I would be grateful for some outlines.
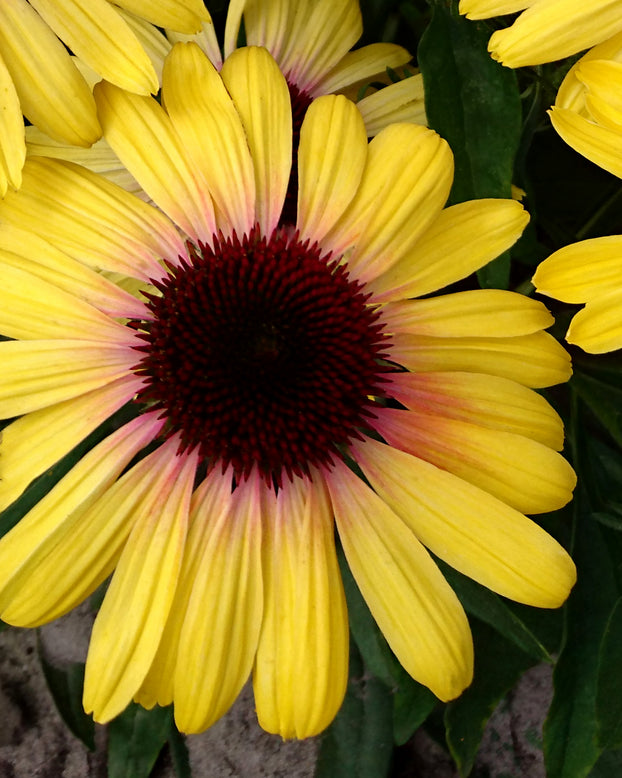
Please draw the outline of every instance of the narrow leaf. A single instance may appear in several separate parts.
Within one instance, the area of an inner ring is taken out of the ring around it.
[[[109,724],[108,759],[108,778],[148,778],[159,755],[169,736],[172,719],[171,708],[156,707],[151,710],[147,710],[136,704],[132,704]]]

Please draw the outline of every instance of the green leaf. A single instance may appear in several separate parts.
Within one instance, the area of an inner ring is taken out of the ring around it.
[[[608,546],[603,536],[603,529],[590,518],[580,491],[574,501],[584,503],[577,511],[578,515],[575,547],[575,560],[578,571],[578,580],[567,604],[567,621],[566,640],[554,672],[554,696],[544,728],[544,740],[543,747],[548,778],[582,778],[588,774],[601,752],[596,740],[596,719],[595,712],[599,654],[606,621],[613,603],[617,598],[617,589]]]
[[[514,163],[519,146],[522,122],[520,97],[515,73],[492,60],[486,48],[491,30],[483,23],[470,21],[458,14],[457,0],[434,0],[432,19],[421,40],[418,50],[418,59],[424,82],[426,111],[429,125],[448,141],[454,154],[455,173],[450,202],[457,203],[476,198],[493,197],[510,197]],[[482,287],[507,288],[509,284],[510,258],[507,252],[477,273]]]
[[[382,681],[366,673],[362,659],[355,645],[351,643],[350,658],[350,678],[344,702],[335,720],[322,736],[316,767],[315,778],[382,778],[388,776],[393,752],[392,721],[392,692]]]
[[[127,709],[109,724],[108,759],[108,778],[146,778],[150,775],[157,758],[169,737],[172,720],[172,708],[155,707],[151,710],[147,710],[136,704],[132,703]]]
[[[447,744],[461,776],[467,776],[471,771],[486,724],[498,703],[515,684],[525,670],[535,664],[534,658],[527,655],[489,626],[475,620],[472,625],[475,647],[475,669],[473,683],[457,700],[447,705],[445,713],[445,723]]]
[[[457,594],[466,611],[475,616],[490,626],[524,652],[537,660],[552,661],[549,653],[546,648],[536,636],[524,623],[506,604],[502,598],[445,564],[438,562],[443,573]]]
[[[175,772],[178,778],[192,778],[192,772],[190,764],[189,754],[185,736],[179,732],[172,719],[169,728],[168,745]]]
[[[622,748],[622,597],[616,603],[611,613],[601,645],[598,666],[596,701],[596,709],[598,740],[600,747],[607,749]]]
[[[38,635],[37,643],[39,659],[47,685],[61,717],[71,732],[87,746],[92,752],[95,748],[94,735],[95,728],[93,718],[85,713],[82,703],[85,664],[81,663],[73,663],[65,667],[57,667],[49,662],[46,658]]]
[[[395,744],[399,746],[407,742],[415,732],[425,721],[438,704],[438,700],[430,690],[413,680],[404,672],[405,678],[396,691],[393,698],[393,735]]]
[[[622,375],[614,375],[608,380],[609,376],[598,378],[584,372],[576,371],[571,380],[571,386],[588,406],[618,444],[622,446]]]

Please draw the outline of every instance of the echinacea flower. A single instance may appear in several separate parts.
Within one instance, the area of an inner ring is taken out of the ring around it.
[[[574,564],[561,546],[525,514],[553,510],[570,500],[575,475],[561,455],[562,421],[535,389],[568,380],[569,355],[546,331],[552,317],[541,303],[509,291],[485,290],[426,296],[474,271],[514,243],[526,224],[526,213],[515,200],[480,200],[443,208],[452,183],[453,161],[447,144],[431,130],[411,124],[390,125],[369,143],[361,114],[345,96],[322,96],[310,105],[300,131],[296,224],[281,223],[291,164],[292,117],[288,84],[265,48],[248,47],[233,52],[219,73],[195,44],[176,44],[163,67],[162,103],[103,83],[94,90],[106,138],[156,206],[69,162],[32,157],[25,164],[23,185],[1,203],[0,332],[13,339],[1,343],[0,417],[17,418],[2,431],[0,506],[7,506],[38,476],[123,405],[135,416],[93,448],[0,542],[0,617],[12,625],[35,626],[67,612],[113,574],[93,630],[86,667],[84,705],[100,721],[108,721],[134,699],[148,707],[173,703],[179,729],[198,733],[227,711],[252,671],[258,719],[266,730],[288,737],[310,737],[330,723],[341,703],[347,681],[348,619],[335,550],[335,524],[350,568],[379,626],[404,668],[443,700],[455,698],[472,680],[472,640],[464,611],[429,552],[506,597],[548,609],[562,604],[575,580]]]
[[[459,11],[474,20],[520,12],[510,27],[495,31],[489,41],[489,50],[494,59],[511,68],[536,65],[554,61],[580,52],[606,40],[622,30],[622,6],[618,0],[510,0],[460,0]]]
[[[196,32],[208,15],[201,0],[120,0],[114,4],[106,0],[3,0],[0,4],[0,91],[2,95],[2,110],[0,114],[0,196],[4,196],[9,186],[19,187],[25,155],[23,116],[51,137],[69,144],[88,147],[102,135],[91,91],[64,45],[102,77],[123,88],[144,95],[158,91],[158,81],[151,61],[132,28],[140,19],[188,33]]]
[[[306,110],[313,98],[341,91],[356,100],[370,138],[390,123],[406,121],[422,124],[426,122],[422,77],[418,72],[382,88],[368,89],[370,83],[387,82],[386,69],[399,69],[411,60],[410,52],[393,43],[375,43],[350,51],[362,34],[362,18],[358,0],[269,0],[233,0],[229,6],[225,33],[224,52],[227,57],[236,49],[241,26],[247,43],[267,48],[279,65],[287,80],[291,95],[295,140]],[[70,144],[54,142],[36,129],[28,129],[27,134],[28,152],[77,162],[122,184],[131,191],[138,192],[134,182],[103,139],[94,150],[77,149]],[[205,21],[199,34],[187,35],[167,28],[166,36],[145,26],[135,28],[159,75],[172,43],[193,41],[198,44],[219,71],[223,63],[221,48],[211,21]],[[86,72],[86,77],[91,87],[102,78],[96,72]]]

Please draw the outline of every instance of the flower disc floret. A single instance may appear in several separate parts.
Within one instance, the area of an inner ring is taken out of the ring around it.
[[[247,477],[256,464],[266,481],[281,484],[283,471],[290,477],[309,473],[309,467],[331,463],[334,455],[364,428],[373,414],[371,397],[382,393],[384,367],[379,364],[387,344],[376,309],[367,305],[368,296],[359,282],[351,280],[346,269],[317,247],[277,230],[267,239],[256,228],[240,240],[235,233],[230,238],[214,237],[213,246],[189,244],[189,256],[163,280],[154,282],[159,293],[148,296],[153,319],[142,324],[143,354],[135,369],[147,379],[139,396],[162,411],[168,422],[169,435],[178,432],[184,448],[197,448],[211,467],[217,462]]]

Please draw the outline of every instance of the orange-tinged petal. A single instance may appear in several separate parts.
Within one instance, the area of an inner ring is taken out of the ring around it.
[[[221,74],[224,83],[235,104],[245,130],[254,168],[256,191],[256,219],[265,235],[270,235],[278,223],[287,190],[292,160],[292,117],[289,92],[286,82],[274,60],[266,50],[258,47],[244,47],[233,52],[224,63]]]
[[[136,360],[136,353],[123,344],[115,343],[98,343],[81,340],[57,340],[0,341],[0,361],[3,367],[0,382],[0,418],[9,418],[33,411],[81,395],[127,375]]]
[[[29,0],[30,4],[74,54],[79,57],[102,77],[125,89],[142,94],[157,92],[159,86],[156,74],[147,55],[134,34],[112,5],[106,0]]]
[[[4,0],[0,5],[0,52],[13,81],[19,97],[22,111],[32,123],[54,138],[67,141],[75,145],[89,146],[102,135],[97,118],[95,106],[89,87],[73,63],[66,49],[46,24],[26,0]]]
[[[556,450],[562,450],[564,439],[562,419],[540,394],[514,381],[496,376],[463,372],[446,372],[412,373],[404,372],[393,374],[388,393],[406,407],[421,414],[430,413],[448,418],[471,422],[495,430],[510,432],[528,437]]]
[[[322,242],[325,248],[341,254],[350,246],[355,246],[348,258],[349,266],[360,280],[369,281],[387,270],[409,252],[420,237],[440,213],[449,193],[453,176],[453,160],[448,145],[434,132],[424,127],[408,124],[395,124],[384,129],[369,143],[367,163],[358,192],[343,216]]]
[[[173,48],[165,63],[163,74],[162,95],[163,103],[190,159],[200,172],[206,176],[219,215],[219,226],[226,235],[235,230],[239,236],[249,232],[255,221],[255,185],[253,163],[241,119],[217,71],[199,47],[193,43],[178,43]]]
[[[526,296],[511,291],[492,289],[478,289],[444,295],[428,299],[391,303],[383,308],[382,319],[386,331],[440,337],[480,337],[492,333],[505,337],[528,334],[552,326],[554,319],[542,303]]]
[[[197,453],[175,455],[180,440],[175,436],[163,444],[160,461],[171,463],[159,479],[159,468],[150,468],[146,476],[148,498],[139,502],[133,511],[134,524],[117,565],[105,598],[94,624],[86,665],[83,702],[85,710],[93,713],[95,720],[103,723],[118,715],[128,704],[139,689],[153,661],[174,597],[185,543],[190,503],[198,457]],[[142,494],[145,485],[136,485]]]
[[[147,194],[189,237],[207,242],[216,231],[213,205],[203,177],[193,167],[187,158],[182,143],[165,111],[155,99],[133,95],[108,83],[103,82],[96,86],[94,92],[105,137],[107,141]]]
[[[347,683],[348,667],[348,625],[345,599],[335,551],[333,518],[329,498],[321,476],[314,472],[313,481],[296,477],[269,501],[264,517],[263,565],[265,586],[265,610],[253,676],[255,699],[259,723],[266,730],[286,738],[304,738],[317,734],[330,724],[342,703]]]
[[[129,375],[86,394],[24,415],[4,428],[2,432],[0,475],[0,512],[12,503],[34,479],[50,468],[134,395],[141,381],[135,376]],[[32,442],[36,439],[36,447]]]
[[[303,239],[309,238],[311,242],[320,241],[339,219],[353,199],[359,187],[367,159],[367,140],[365,127],[360,114],[353,103],[342,96],[326,96],[315,99],[308,109],[300,131],[300,142],[298,152],[298,187],[297,227]]]
[[[79,558],[74,558],[65,545],[75,535],[85,514],[112,485],[133,457],[156,436],[163,423],[156,419],[157,414],[150,414],[132,420],[89,451],[26,515],[0,542],[0,611],[4,620],[17,626],[35,626],[55,616],[49,614],[59,599],[86,596],[86,591],[73,592],[77,583],[72,572],[79,564]],[[49,553],[59,553],[64,559],[63,572],[56,587],[50,586],[49,581],[32,579],[42,568]],[[90,541],[96,544],[98,532],[105,533],[100,521],[87,533]]]
[[[453,474],[489,493],[523,513],[535,514],[557,510],[571,500],[576,481],[574,471],[561,455],[542,444],[521,435],[480,426],[469,421],[451,419],[431,414],[380,407],[377,411],[376,429],[387,443]]]
[[[263,587],[261,563],[262,532],[260,510],[260,485],[256,473],[246,482],[237,486],[235,492],[221,503],[219,479],[230,492],[231,472],[211,476],[212,483],[199,490],[193,501],[193,519],[188,560],[184,562],[180,584],[180,596],[183,600],[182,618],[174,680],[175,719],[180,731],[196,733],[207,728],[229,709],[250,675],[258,640],[263,610]]]
[[[420,296],[435,291],[464,278],[498,256],[517,241],[529,220],[529,216],[519,202],[507,199],[483,199],[465,202],[444,209],[407,254],[371,283],[375,299],[386,301]]]
[[[414,372],[460,371],[489,374],[509,379],[532,388],[541,388],[566,382],[572,374],[570,357],[561,345],[548,333],[542,331],[526,335],[511,337],[477,337],[447,338],[394,334],[391,339],[390,358]]]
[[[504,596],[534,606],[551,608],[560,606],[567,597],[576,577],[575,565],[564,549],[537,524],[491,495],[456,476],[416,457],[370,439],[353,447],[354,456],[376,492],[403,520],[430,551],[458,570]]]
[[[326,477],[340,537],[350,569],[376,621],[401,664],[413,678],[428,687],[443,701],[457,697],[471,681],[473,669],[473,649],[468,622],[460,603],[429,555],[410,530],[385,502],[343,464],[339,463]]]

